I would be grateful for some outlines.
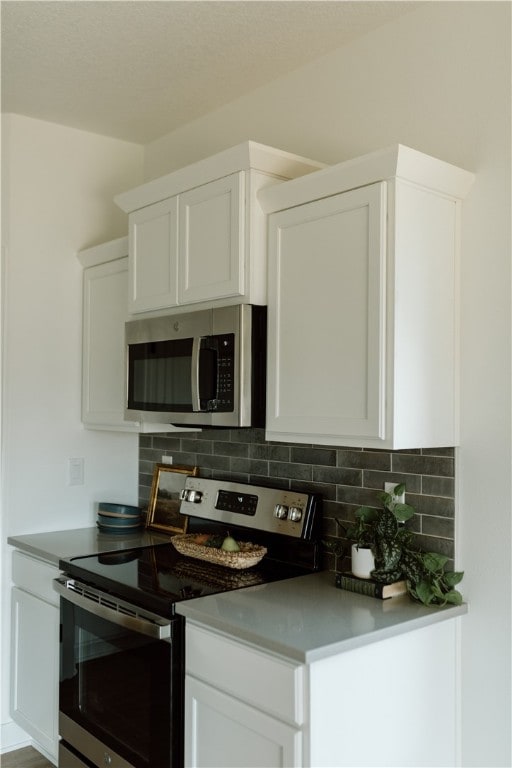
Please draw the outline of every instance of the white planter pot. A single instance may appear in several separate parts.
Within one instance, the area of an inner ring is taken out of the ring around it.
[[[373,554],[370,548],[357,547],[354,543],[351,547],[351,554],[352,572],[354,576],[365,579],[371,579],[371,573],[375,567],[375,563]]]

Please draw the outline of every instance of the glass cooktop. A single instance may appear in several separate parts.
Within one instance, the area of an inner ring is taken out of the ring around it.
[[[147,547],[74,558],[60,561],[59,566],[66,575],[165,617],[173,616],[175,603],[180,601],[261,584],[305,574],[305,570],[300,566],[278,562],[265,558],[257,565],[245,570],[235,570],[180,555],[170,542]]]

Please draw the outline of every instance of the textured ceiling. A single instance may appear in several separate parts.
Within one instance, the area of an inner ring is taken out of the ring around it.
[[[410,11],[418,3],[404,2],[331,0],[243,1],[235,0],[103,0],[4,0],[1,4],[2,112],[12,112],[134,142],[147,143],[200,116]]]

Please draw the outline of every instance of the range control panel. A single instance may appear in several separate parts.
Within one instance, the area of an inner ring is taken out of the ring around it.
[[[315,517],[319,512],[320,500],[319,495],[252,485],[188,476],[180,496],[181,500],[180,513],[209,520],[305,539],[310,539],[313,529]]]

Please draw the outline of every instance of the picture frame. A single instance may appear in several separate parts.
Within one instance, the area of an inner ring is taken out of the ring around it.
[[[161,464],[157,463],[154,469],[150,498],[148,507],[146,528],[168,533],[185,533],[187,528],[188,516],[180,514],[180,503],[179,494],[184,487],[187,476],[198,476],[198,467],[194,466]]]

